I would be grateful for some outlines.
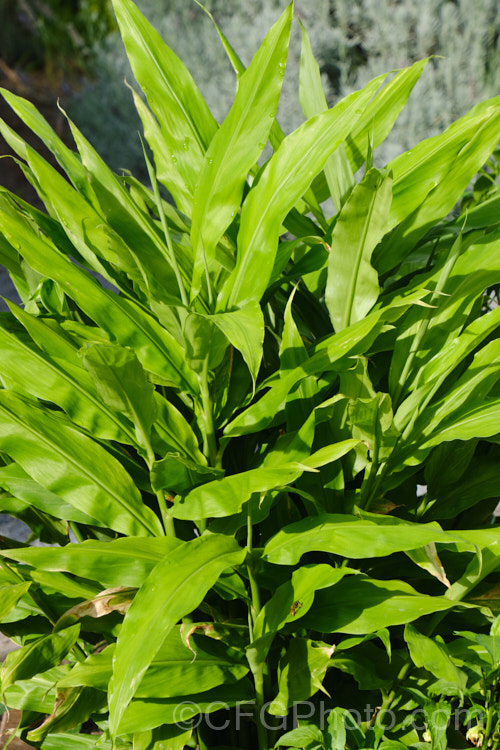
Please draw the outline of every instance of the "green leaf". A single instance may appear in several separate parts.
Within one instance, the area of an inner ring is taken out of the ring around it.
[[[93,519],[95,525],[107,527],[126,534],[137,535],[161,535],[161,525],[154,513],[142,503],[142,499],[130,476],[116,459],[97,443],[69,426],[62,420],[3,389],[0,393],[0,447],[9,455],[38,483]]]
[[[323,633],[336,632],[355,634],[375,633],[382,628],[409,623],[420,617],[456,606],[456,602],[444,597],[429,596],[421,594],[408,584],[398,580],[378,580],[359,575],[341,581],[330,590],[319,591],[316,595],[314,605],[302,621],[304,626]]]
[[[31,102],[6,89],[0,87],[0,93],[14,111],[21,119],[43,142],[46,147],[52,152],[61,166],[66,172],[79,192],[83,193],[90,199],[92,198],[87,179],[86,172],[77,156],[66,146],[46,120]]]
[[[240,704],[247,704],[254,699],[253,685],[245,678],[235,685],[220,686],[204,693],[198,693],[167,699],[136,699],[131,702],[126,710],[118,730],[119,734],[127,734],[133,732],[140,732],[167,724],[175,725],[181,720],[183,724],[199,714],[209,713]]]
[[[191,737],[193,730],[190,726],[187,730],[182,726],[178,726],[174,724],[157,727],[153,730],[148,730],[144,732],[134,734],[133,744],[134,750],[184,750]]]
[[[129,443],[133,440],[130,427],[119,415],[112,412],[100,401],[91,379],[78,362],[77,354],[66,340],[66,346],[70,353],[71,359],[61,361],[52,357],[29,345],[0,326],[0,345],[2,349],[2,356],[0,364],[0,374],[9,377],[15,385],[15,390],[22,393],[27,393],[41,399],[58,404],[71,418],[77,424],[89,430],[97,437]],[[47,338],[49,348],[51,338],[57,338],[57,334],[48,326],[33,316],[29,316],[20,309],[16,309],[15,314],[28,329],[37,328],[40,335]],[[28,324],[26,318],[32,318]]]
[[[232,437],[265,428],[275,417],[278,411],[284,407],[288,395],[294,386],[310,375],[317,375],[322,372],[335,368],[335,364],[340,360],[349,355],[353,356],[361,349],[366,348],[367,341],[382,326],[379,322],[381,312],[375,312],[363,320],[330,337],[319,345],[309,358],[301,364],[270,383],[269,390],[255,403],[250,406],[228,424],[224,432],[225,436]]]
[[[475,438],[488,437],[498,434],[500,413],[500,399],[488,398],[480,402],[473,402],[459,409],[449,418],[443,421],[429,439],[423,443],[422,448],[425,449],[450,440],[469,440]]]
[[[336,568],[326,564],[313,564],[302,566],[293,572],[290,580],[278,587],[269,601],[264,604],[254,621],[254,638],[257,639],[276,632],[288,623],[296,622],[308,612],[312,605],[316,591],[324,588],[328,588],[336,584],[346,575],[354,572],[350,568],[344,567]]]
[[[307,32],[300,21],[302,39],[299,82],[299,98],[302,109],[306,118],[310,118],[328,109],[327,102],[322,83],[319,66],[314,57]],[[340,210],[347,195],[355,184],[354,177],[345,149],[345,144],[341,144],[337,150],[329,157],[325,165],[324,170],[327,183],[336,208]]]
[[[237,513],[243,504],[250,499],[253,493],[259,493],[264,494],[278,487],[293,483],[303,472],[304,466],[293,463],[279,467],[267,468],[260,468],[224,477],[197,487],[175,501],[169,512],[174,518],[193,519],[228,516]]]
[[[338,331],[365,317],[377,300],[379,293],[378,275],[370,263],[372,252],[384,235],[388,227],[387,220],[392,198],[392,180],[390,174],[373,168],[354,189],[345,204],[338,218],[332,233],[331,250],[328,260],[328,276],[325,297],[334,328]]]
[[[268,710],[271,715],[283,716],[287,715],[289,707],[307,700],[318,690],[324,690],[322,683],[331,659],[335,647],[318,643],[302,638],[292,638],[286,653],[280,661],[278,683],[279,690],[277,695],[269,706]]]
[[[344,750],[346,742],[346,734],[343,709],[336,707],[328,714],[328,719],[327,736],[330,741],[328,750]]]
[[[18,464],[13,463],[0,467],[0,487],[9,492],[16,498],[20,499],[26,504],[60,519],[91,525],[95,524],[95,519],[66,503],[60,497],[49,491],[32,479]]]
[[[80,625],[77,624],[60,632],[36,639],[28,644],[8,654],[5,660],[1,673],[2,694],[11,685],[20,680],[26,680],[59,664],[76,642],[80,631]]]
[[[206,483],[223,475],[223,471],[218,469],[198,464],[177,454],[168,454],[165,458],[154,463],[152,468],[151,475],[152,486],[155,491],[168,490],[169,494],[173,495],[180,494],[190,491],[195,487]]]
[[[195,255],[191,288],[191,299],[195,298],[200,290],[205,269],[211,269],[215,254],[215,247],[239,208],[248,173],[257,161],[267,140],[277,108],[282,84],[293,12],[293,3],[290,3],[276,24],[271,28],[249,66],[239,79],[238,90],[230,111],[212,140],[208,149],[194,197],[191,238]]]
[[[398,551],[411,550],[436,542],[447,544],[457,541],[457,536],[442,530],[437,524],[410,524],[388,517],[387,522],[381,525],[369,520],[361,520],[349,515],[324,514],[314,517],[309,517],[288,525],[271,538],[264,548],[264,557],[270,562],[282,565],[295,565],[306,552],[315,551],[327,552],[341,555],[347,558],[364,558],[384,556]]]
[[[264,319],[259,303],[251,301],[234,311],[207,316],[223,333],[232,346],[242,353],[243,358],[249,369],[252,379],[255,385],[261,362],[264,338]]]
[[[134,695],[143,676],[162,643],[177,621],[197,607],[224,569],[241,563],[246,552],[237,546],[234,540],[220,535],[211,535],[186,542],[168,554],[153,570],[139,591],[125,618],[117,642],[109,691],[110,727],[112,734],[116,735],[124,712]]]
[[[299,727],[286,733],[279,738],[274,746],[280,746],[304,748],[308,747],[312,742],[319,743],[322,748],[325,748],[323,736],[319,728],[314,725],[307,725],[309,726]]]
[[[71,688],[58,694],[53,711],[40,725],[30,731],[27,736],[29,742],[41,743],[49,732],[62,732],[79,727],[88,720],[91,715],[104,707],[106,702],[106,696],[102,693],[91,688]]]
[[[106,405],[115,412],[126,415],[135,425],[135,432],[138,444],[143,448],[151,466],[154,461],[154,453],[151,447],[150,433],[156,414],[156,404],[154,398],[154,386],[148,380],[142,366],[131,349],[126,349],[118,345],[90,344],[83,349],[83,362],[93,381],[97,391]]]
[[[367,158],[369,141],[373,141],[373,149],[377,148],[389,134],[396,119],[406,103],[413,88],[419,79],[428,61],[427,58],[416,62],[410,67],[400,70],[377,94],[364,110],[362,118],[357,122],[346,140],[346,151],[354,174],[359,169]]]
[[[289,298],[285,309],[283,331],[280,346],[280,377],[284,377],[289,372],[305,363],[309,357],[301,336],[294,319],[292,312],[292,306],[295,295],[295,289]],[[304,379],[293,392],[289,394],[286,404],[287,428],[288,432],[299,427],[303,428],[314,407],[313,399],[319,389],[315,377],[311,376]],[[309,439],[306,439],[301,429],[301,438],[304,442],[304,447],[312,448],[313,431]]]
[[[448,724],[451,714],[451,703],[444,701],[438,703],[428,702],[423,707],[423,712],[431,737],[431,746],[432,750],[447,750],[448,745],[447,738],[447,730]]]
[[[411,624],[406,624],[404,636],[408,646],[412,660],[416,666],[425,668],[437,678],[454,686],[461,695],[465,691],[467,682],[467,674],[461,670],[455,665],[447,651],[446,646],[435,639],[426,636],[422,634]]]
[[[236,267],[224,287],[218,303],[226,309],[241,305],[252,300],[259,301],[266,288],[273,268],[281,226],[286,216],[306,190],[313,178],[323,168],[326,161],[347,135],[385,76],[382,76],[370,82],[363,90],[353,93],[340,102],[331,110],[320,114],[306,122],[285,139],[278,150],[268,162],[257,183],[253,186],[243,204],[238,239],[238,255]]]
[[[0,586],[0,623],[6,617],[28,590],[31,586],[31,582],[26,582],[9,585],[4,585]]]
[[[123,346],[130,346],[145,369],[160,377],[162,383],[169,382],[195,393],[199,390],[195,375],[186,367],[184,350],[176,339],[140,306],[131,300],[123,298],[104,288],[87,273],[58,252],[48,240],[30,230],[19,220],[0,211],[0,228],[21,252],[27,262],[36,270],[59,283],[65,292],[77,302],[84,312]]]
[[[112,746],[110,742],[103,740],[102,736],[96,736],[80,734],[66,733],[62,732],[57,734],[49,734],[43,741],[41,747],[44,750],[89,750],[92,748],[102,750],[112,750]]]
[[[189,639],[189,647],[185,642],[180,627],[176,627],[168,635],[159,649],[142,679],[136,692],[136,698],[168,698],[186,694],[207,691],[221,684],[235,683],[247,674],[249,669],[238,652],[213,639],[193,634]],[[112,673],[112,663],[115,647],[113,643],[102,652],[90,656],[83,662],[75,666],[58,684],[58,689],[83,685],[91,686],[101,690],[106,690]]]
[[[63,547],[46,548],[36,547],[2,550],[1,555],[44,571],[63,571],[98,582],[106,587],[126,586],[139,587],[143,584],[155,566],[166,556],[182,544],[180,540],[173,537],[143,538],[126,537],[108,541],[88,540],[78,544],[68,544]]]
[[[416,243],[437,220],[445,217],[460,198],[467,185],[488,158],[496,144],[500,112],[497,101],[492,99],[489,109],[484,101],[486,111],[478,113],[471,112],[455,122],[443,133],[423,141],[409,151],[390,162],[387,167],[392,170],[394,178],[393,199],[389,221],[390,227],[401,224],[392,234],[388,242],[384,242],[374,255],[374,264],[380,274],[388,271],[403,259]]]
[[[114,0],[113,4],[123,40],[134,74],[159,122],[164,143],[163,148],[172,159],[172,171],[178,173],[185,184],[185,192],[192,196],[198,182],[204,154],[218,127],[185,65],[163,41],[158,33],[145,18],[131,0]],[[164,182],[166,187],[175,189],[178,179],[174,178]]]

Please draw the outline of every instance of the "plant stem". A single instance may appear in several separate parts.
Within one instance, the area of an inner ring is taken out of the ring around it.
[[[71,522],[70,520],[69,525],[69,526],[75,537],[78,542],[81,543],[85,540],[76,522]]]
[[[483,744],[485,748],[488,748],[489,743],[492,732],[494,713],[495,713],[494,707],[491,706],[492,691],[488,689],[487,698],[487,704],[488,708],[487,711],[487,721],[484,733],[483,740]]]
[[[213,415],[213,408],[209,386],[209,371],[208,354],[204,363],[200,381],[203,414],[204,420],[204,450],[211,466],[216,467],[218,463],[217,446],[215,431],[215,427]]]
[[[158,490],[156,494],[164,528],[166,536],[176,536],[174,519],[168,512],[165,498],[163,490]]]
[[[253,643],[253,625],[261,607],[259,586],[255,576],[254,564],[252,557],[253,531],[251,504],[250,501],[247,506],[247,568],[250,585],[251,595],[251,605],[249,609],[249,622],[250,642]],[[261,722],[263,708],[265,703],[264,684],[264,662],[250,658],[249,662],[252,672],[254,678],[256,702],[255,707],[255,718],[257,727],[258,745],[259,750],[267,750],[268,744],[267,731],[265,725]]]

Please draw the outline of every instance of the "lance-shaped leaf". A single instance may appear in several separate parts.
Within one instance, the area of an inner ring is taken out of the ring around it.
[[[67,425],[64,421],[7,391],[0,391],[0,448],[16,461],[41,485],[81,511],[96,519],[95,523],[129,535],[158,535],[162,533],[159,521],[153,512],[143,504],[142,499],[130,476],[116,459],[96,442]]]
[[[154,398],[154,387],[147,377],[133,350],[124,348],[118,345],[90,344],[83,350],[83,362],[94,382],[96,388],[104,403],[114,411],[127,416],[134,423],[137,442],[145,451],[151,466],[154,460],[150,437],[151,430],[156,414],[156,404]]]
[[[186,357],[191,368],[195,371],[201,373],[207,360],[209,369],[214,370],[221,364],[229,343],[240,351],[250,371],[254,384],[258,373],[262,356],[262,351],[264,335],[264,324],[263,315],[258,303],[250,302],[241,309],[230,312],[211,315],[196,313],[191,314],[187,317],[184,327],[184,335],[186,350]]]
[[[131,702],[125,712],[118,729],[118,735],[140,732],[165,725],[174,725],[178,723],[180,716],[184,723],[199,714],[206,714],[240,704],[247,704],[254,699],[254,692],[253,685],[246,677],[235,684],[221,685],[209,691],[171,698],[161,699],[136,699]]]
[[[313,602],[316,591],[336,584],[346,575],[355,572],[349,568],[343,567],[336,568],[326,564],[309,565],[302,566],[293,572],[291,579],[278,587],[269,601],[265,603],[255,620],[254,629],[254,637],[257,638],[268,633],[276,632],[288,622],[295,622],[308,612]]]
[[[228,476],[202,485],[187,493],[184,497],[177,499],[169,511],[174,518],[193,519],[230,516],[236,513],[240,510],[243,503],[249,500],[253,493],[265,493],[280,486],[291,484],[302,474],[304,467],[299,464],[290,464],[281,467],[265,468],[259,468]]]
[[[189,647],[184,643],[181,625],[173,629],[168,635],[152,661],[137,690],[136,697],[151,698],[166,698],[209,690],[221,684],[235,683],[248,673],[249,668],[242,654],[213,639],[194,634],[189,639]],[[58,683],[58,688],[85,685],[106,691],[112,672],[112,661],[115,647],[114,643],[102,652],[91,656],[77,666]]]
[[[288,394],[294,386],[310,375],[316,375],[326,370],[335,368],[335,363],[349,355],[355,355],[359,349],[366,347],[368,340],[376,335],[382,324],[380,322],[381,312],[376,312],[350,327],[336,334],[324,341],[310,357],[278,379],[273,380],[268,391],[255,403],[251,405],[233,420],[225,430],[225,435],[231,437],[252,432],[267,426],[284,406]]]
[[[239,208],[248,172],[257,161],[268,138],[277,108],[282,85],[293,13],[293,3],[290,3],[276,24],[271,28],[249,66],[239,80],[238,90],[231,108],[220,128],[214,136],[208,149],[194,197],[191,234],[193,247],[195,253],[191,291],[191,298],[196,297],[199,292],[206,267],[210,268],[215,255],[215,246]]]
[[[163,41],[158,33],[140,12],[131,0],[114,0],[113,4],[129,60],[136,79],[147,97],[149,104],[159,121],[164,142],[163,148],[171,157],[174,168],[181,176],[191,194],[198,181],[204,153],[218,127],[185,65]],[[168,189],[175,181],[165,183]]]
[[[44,719],[43,723],[30,731],[27,737],[29,742],[46,744],[45,737],[51,732],[56,733],[80,727],[91,715],[104,707],[106,703],[106,696],[102,692],[96,691],[91,688],[70,688],[57,694],[52,713]]]
[[[419,368],[415,383],[415,390],[403,401],[396,414],[396,423],[401,430],[414,415],[420,406],[428,397],[431,391],[435,393],[448,375],[492,333],[500,326],[500,307],[496,307],[473,321],[457,336],[449,341],[445,347],[435,350],[434,356],[426,362],[424,366]]]
[[[45,548],[35,546],[16,549],[2,550],[1,554],[5,557],[26,564],[43,571],[63,571],[95,581],[107,587],[122,585],[140,587],[157,564],[173,550],[183,543],[174,537],[160,537],[147,539],[134,537],[123,537],[109,542],[90,540],[77,544],[68,544],[63,547]]]
[[[144,367],[161,378],[163,383],[168,380],[197,393],[198,385],[193,373],[186,366],[184,352],[178,341],[150,315],[134,302],[123,298],[105,289],[87,273],[58,252],[50,242],[30,229],[21,220],[0,211],[0,228],[22,255],[31,267],[59,283],[64,291],[97,323],[123,346],[131,346]]]
[[[334,108],[307,121],[284,140],[263,171],[257,184],[253,186],[243,205],[238,242],[238,255],[236,267],[223,288],[220,303],[226,310],[252,300],[259,300],[265,290],[273,268],[281,225],[287,215],[304,193],[314,178],[323,168],[328,158],[342,142],[385,77],[381,76],[368,84],[363,90],[353,93],[337,104]]]
[[[487,159],[495,147],[500,113],[497,99],[484,103],[485,110],[477,111],[473,110],[450,126],[444,133],[423,141],[409,151],[393,160],[386,166],[393,171],[394,180],[393,199],[389,220],[390,228],[401,224],[374,254],[374,264],[380,273],[388,271],[400,262],[437,219],[444,218],[459,199],[467,185]]]
[[[20,499],[29,506],[36,508],[57,518],[95,526],[96,520],[65,502],[62,498],[49,491],[31,478],[21,466],[14,462],[5,466],[0,467],[0,487],[11,493],[13,497]]]
[[[289,395],[286,402],[287,432],[299,429],[302,433],[300,437],[304,440],[303,449],[311,448],[314,435],[314,425],[305,439],[304,432],[304,427],[314,409],[314,397],[318,390],[317,379],[313,375],[299,383],[298,387]],[[283,329],[280,346],[280,377],[284,376],[289,372],[300,366],[308,360],[309,356],[292,314],[292,306],[295,295],[295,291],[290,295],[285,309]],[[301,460],[294,458],[290,458],[287,460]]]
[[[80,631],[80,625],[76,624],[59,633],[55,633],[35,640],[19,649],[8,654],[1,672],[2,693],[11,685],[18,680],[25,680],[35,675],[59,664],[76,642]]]
[[[412,660],[417,667],[422,667],[428,670],[437,678],[451,684],[461,693],[465,691],[467,680],[467,675],[454,664],[444,644],[419,632],[412,624],[407,624],[404,632],[404,636],[408,646]]]
[[[302,726],[285,733],[277,741],[275,746],[280,746],[291,747],[292,749],[309,747],[318,748],[324,748],[324,738],[322,732],[315,724]]]
[[[287,526],[276,534],[264,547],[264,557],[270,562],[285,565],[296,564],[302,555],[310,551],[322,551],[341,555],[348,558],[364,558],[384,556],[399,551],[415,549],[434,542],[448,544],[457,540],[457,536],[442,530],[437,523],[421,524],[410,524],[391,518],[382,523],[377,523],[345,514],[324,514],[307,518]]]
[[[264,337],[264,319],[260,306],[257,302],[253,301],[243,305],[240,309],[225,313],[204,316],[218,327],[233,347],[240,351],[252,377],[255,385],[261,362]]]
[[[24,583],[20,583],[9,585],[4,585],[0,586],[0,623],[16,605],[19,600],[28,590],[32,582],[26,582]]]
[[[311,471],[339,459],[355,447],[358,441],[348,440],[320,449],[299,462],[288,462],[284,464],[270,467],[265,466],[221,478],[197,487],[183,497],[176,500],[170,511],[174,518],[195,519],[229,516],[239,512],[244,502],[248,501],[254,493],[266,493],[273,489],[291,484],[305,471]]]
[[[362,117],[353,128],[346,141],[346,151],[354,173],[362,166],[367,157],[370,141],[373,149],[377,148],[389,134],[397,117],[405,105],[415,85],[419,79],[428,61],[427,58],[416,62],[410,67],[400,70],[383,88],[366,108]]]
[[[364,317],[374,305],[379,295],[378,275],[370,262],[372,252],[387,230],[387,220],[392,198],[392,180],[390,174],[373,168],[353,190],[339,215],[332,234],[330,254],[328,260],[328,277],[325,298],[334,328],[339,331]]]
[[[113,664],[113,674],[110,684],[110,731],[116,735],[124,712],[133,697],[144,674],[164,640],[179,619],[195,609],[218,578],[224,569],[242,563],[246,552],[232,539],[218,534],[199,538],[183,544],[166,556],[154,569],[139,591],[125,618],[117,643]]]
[[[447,610],[457,603],[445,597],[428,596],[421,594],[408,584],[398,580],[376,580],[361,575],[342,580],[331,589],[320,590],[316,595],[314,605],[302,621],[305,626],[319,632],[340,632],[352,634],[374,633],[383,628],[410,622],[424,615]]]
[[[128,443],[134,442],[133,432],[127,422],[101,402],[91,379],[75,359],[76,355],[67,341],[67,347],[73,355],[71,360],[62,365],[56,360],[12,334],[0,326],[0,346],[2,350],[2,356],[0,360],[0,374],[10,378],[16,390],[59,405],[71,418],[77,424],[89,430],[96,437]],[[35,325],[50,337],[55,335],[49,326],[24,312],[19,310],[18,315],[23,322],[28,317],[33,318]]]
[[[197,486],[217,478],[223,475],[222,470],[195,463],[177,453],[173,454],[169,454],[163,459],[154,463],[151,472],[151,480],[154,491],[167,490],[172,494],[181,494],[190,490]]]
[[[100,210],[106,218],[109,233],[110,227],[125,243],[136,267],[135,280],[152,299],[178,303],[178,285],[175,271],[172,264],[178,261],[177,256],[172,257],[165,244],[166,236],[162,238],[147,211],[142,210],[122,182],[107,165],[71,120],[67,118],[84,165],[87,169],[89,180],[99,202]],[[185,248],[180,258],[187,266],[184,277],[189,278],[191,267],[191,254]],[[163,209],[163,203],[159,197],[159,204]],[[158,212],[158,204],[154,208]]]
[[[278,694],[271,703],[268,710],[271,715],[283,716],[287,715],[289,707],[296,704],[307,700],[319,690],[326,692],[322,686],[323,680],[335,647],[324,643],[316,643],[304,638],[293,638],[284,657],[280,660],[278,685],[279,689]]]
[[[93,197],[89,185],[85,169],[77,156],[65,144],[33,104],[26,99],[2,88],[0,93],[14,111],[22,120],[43,142],[46,147],[51,151],[70,178],[77,189],[91,201]]]
[[[327,102],[322,83],[320,69],[314,57],[307,32],[301,22],[302,45],[301,50],[299,88],[299,97],[301,106],[306,118],[312,117],[328,109]],[[325,177],[336,208],[340,210],[344,199],[354,185],[354,176],[345,149],[345,145],[341,144],[337,150],[328,158],[324,168]]]
[[[475,401],[457,410],[451,417],[444,421],[422,446],[423,449],[437,445],[445,441],[456,440],[469,440],[475,438],[495,436],[499,432],[500,416],[500,398],[488,398],[483,401]]]
[[[5,124],[0,121],[0,130],[11,147],[28,162],[30,172],[38,194],[52,217],[58,221],[60,229],[64,230],[71,242],[70,248],[75,247],[89,266],[109,280],[115,281],[109,270],[111,264],[126,272],[136,281],[141,282],[142,280],[134,255],[121,238],[105,221],[101,212],[88,203],[82,195],[71,187],[63,176]]]

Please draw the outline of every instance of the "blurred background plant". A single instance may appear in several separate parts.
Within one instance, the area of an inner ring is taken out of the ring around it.
[[[380,165],[419,140],[439,133],[477,102],[500,93],[500,4],[495,0],[375,0],[299,0],[295,11],[307,24],[315,56],[320,62],[330,104],[384,71],[404,67],[420,58],[434,55],[393,132],[376,157]],[[115,168],[124,167],[140,173],[143,169],[142,151],[136,133],[139,125],[129,91],[123,85],[124,76],[132,80],[118,34],[111,33],[97,45],[97,76],[67,103],[70,113]],[[217,118],[222,118],[230,105],[234,88],[234,77],[214,29],[201,9],[195,3],[184,0],[136,0],[139,6],[181,58],[188,61],[191,72]],[[287,0],[207,0],[205,5],[213,14],[225,34],[247,64],[267,29]],[[291,47],[294,53],[289,61],[279,113],[280,123],[287,134],[299,125],[298,114],[300,110],[294,96],[299,65],[298,24]]]
[[[89,71],[100,41],[104,39],[115,27],[114,15],[108,0],[2,0],[2,22],[0,26],[0,46],[2,63],[10,68],[23,68],[29,72],[42,71],[58,83],[63,75]]]
[[[407,66],[419,58],[433,56],[392,134],[375,158],[381,165],[419,140],[439,133],[477,102],[500,93],[500,4],[495,0],[366,0],[299,0],[295,12],[307,24],[314,53],[320,62],[330,104],[382,72]],[[31,73],[40,70],[53,81],[69,114],[114,169],[126,168],[144,179],[146,175],[138,133],[139,123],[130,93],[123,81],[132,77],[108,0],[1,0],[0,48],[1,65]],[[212,24],[195,0],[136,0],[139,7],[188,66],[217,119],[222,119],[232,100],[235,79]],[[240,50],[244,63],[248,63],[270,24],[286,4],[286,0],[206,0],[205,4],[235,48]],[[280,123],[287,134],[300,124],[295,95],[299,64],[299,30],[297,24],[279,112]]]

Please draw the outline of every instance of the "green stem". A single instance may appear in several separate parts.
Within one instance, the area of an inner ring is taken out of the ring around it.
[[[84,539],[83,535],[78,526],[76,522],[69,522],[69,526],[75,537],[78,542],[81,543],[85,540]]]
[[[371,503],[373,495],[373,490],[376,480],[379,468],[380,443],[379,426],[376,417],[374,428],[374,433],[373,450],[372,461],[369,475],[367,481],[365,491],[363,494],[367,497],[367,501],[364,506],[367,511]]]
[[[204,363],[200,381],[202,403],[204,427],[204,450],[209,462],[212,467],[217,467],[219,463],[212,403],[209,386],[209,371],[208,354]]]
[[[488,691],[487,706],[488,706],[487,713],[487,721],[484,733],[483,740],[483,746],[487,749],[489,744],[493,726],[493,720],[495,712],[494,707],[491,706],[492,691],[490,690]]]
[[[164,528],[166,536],[176,536],[174,519],[168,512],[165,498],[163,490],[158,490],[156,494]]]
[[[249,609],[249,619],[250,641],[253,644],[253,625],[258,614],[261,608],[260,593],[255,574],[254,564],[252,559],[253,529],[251,509],[251,504],[249,501],[247,513],[247,568],[250,585],[251,595],[251,606]],[[268,741],[266,728],[262,721],[262,713],[265,702],[264,679],[264,662],[251,660],[249,661],[252,672],[254,678],[256,702],[255,707],[255,718],[257,727],[258,745],[259,750],[268,750]]]

